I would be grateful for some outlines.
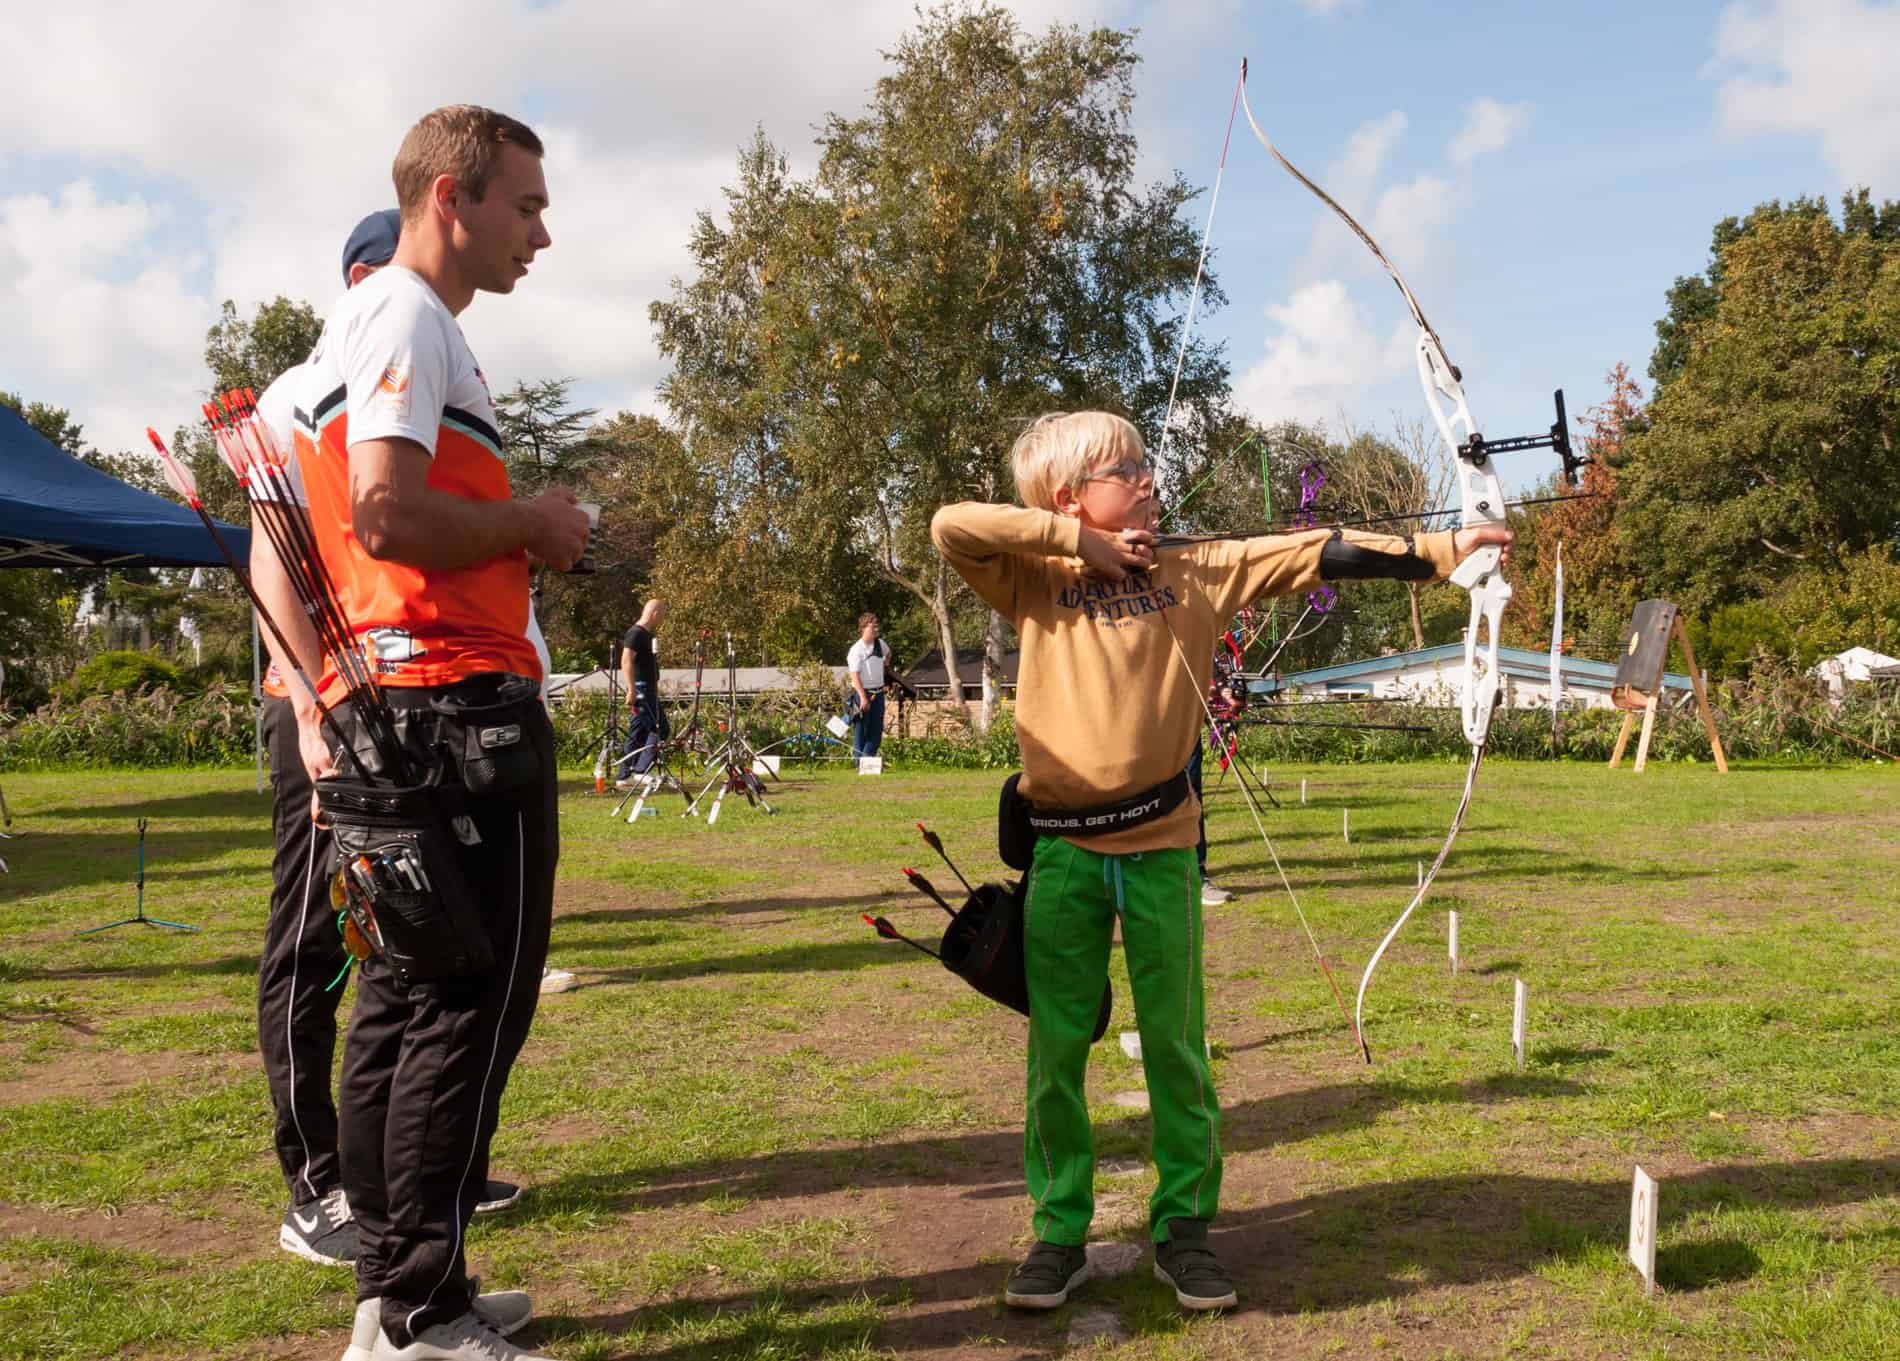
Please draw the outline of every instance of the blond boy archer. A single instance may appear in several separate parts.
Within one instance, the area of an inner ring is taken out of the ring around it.
[[[1024,946],[1030,1010],[1024,1158],[1037,1244],[1009,1278],[1005,1300],[1018,1308],[1056,1308],[1089,1276],[1084,1246],[1093,1214],[1093,1144],[1084,1091],[1086,1063],[1116,920],[1120,921],[1151,1103],[1157,1184],[1148,1208],[1156,1274],[1190,1311],[1234,1305],[1235,1286],[1208,1243],[1222,1178],[1217,1101],[1205,1052],[1199,874],[1194,860],[1200,807],[1186,781],[1220,622],[1263,596],[1311,591],[1324,580],[1377,577],[1435,581],[1482,543],[1510,544],[1510,530],[1492,526],[1404,538],[1330,530],[1156,547],[1153,473],[1134,425],[1105,412],[1041,416],[1017,439],[1010,457],[1022,507],[981,503],[946,505],[932,520],[932,540],[979,596],[1014,622],[1022,642],[1016,718],[1024,769],[1019,786],[1039,831],[1024,900]]]

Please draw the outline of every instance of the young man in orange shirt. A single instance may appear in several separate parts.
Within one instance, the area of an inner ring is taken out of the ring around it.
[[[517,1292],[477,1299],[463,1256],[463,1234],[482,1192],[501,1093],[531,1024],[547,948],[558,845],[552,731],[538,695],[543,670],[528,635],[530,557],[564,570],[580,558],[589,526],[571,491],[556,487],[527,502],[512,498],[487,385],[455,319],[479,291],[509,293],[551,241],[541,218],[548,204],[540,141],[523,123],[486,109],[452,105],[427,114],[405,137],[392,169],[403,225],[394,259],[336,303],[309,366],[313,446],[304,470],[317,543],[344,610],[414,753],[465,749],[479,735],[455,717],[480,707],[483,757],[450,770],[464,788],[454,854],[495,963],[484,972],[403,984],[379,955],[363,962],[339,1083],[343,1182],[359,1228],[356,1320],[349,1361],[516,1361],[528,1357],[497,1330],[525,1319],[528,1301]],[[328,758],[306,756],[315,780],[333,774]],[[349,732],[353,754],[372,749],[360,731]],[[490,735],[507,750],[488,754]]]

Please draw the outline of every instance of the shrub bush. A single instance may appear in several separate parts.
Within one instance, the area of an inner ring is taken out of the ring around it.
[[[57,699],[10,723],[0,722],[0,768],[15,770],[70,768],[244,765],[252,759],[253,711],[249,693],[239,686],[217,686],[197,696],[184,696],[168,688],[145,688],[90,695],[75,702]]]
[[[248,764],[252,756],[252,708],[246,687],[228,683],[191,697],[161,686],[53,701],[24,716],[0,712],[0,770]],[[1773,658],[1760,658],[1744,677],[1718,684],[1711,693],[1719,733],[1731,760],[1837,762],[1875,759],[1875,750],[1900,756],[1900,691],[1854,686],[1837,709],[1820,682]],[[1292,712],[1256,704],[1249,717],[1292,719],[1291,725],[1247,724],[1241,727],[1242,752],[1255,763],[1357,763],[1432,759],[1462,760],[1468,753],[1456,708],[1388,703],[1316,707]],[[1607,761],[1623,717],[1618,709],[1565,710],[1554,730],[1548,709],[1500,709],[1494,714],[1488,752],[1505,758]],[[986,736],[956,722],[939,722],[934,736],[902,739],[887,733],[884,753],[898,765],[926,768],[1005,770],[1021,765],[1012,705],[1004,705]],[[815,681],[810,693],[741,702],[740,720],[754,746],[763,748],[793,733],[817,731],[837,706]],[[571,696],[553,711],[558,757],[563,770],[592,769],[609,713],[605,692]],[[1692,701],[1660,710],[1650,748],[1651,761],[1708,761],[1708,742]],[[716,733],[725,705],[708,693],[702,700],[701,723]],[[1423,731],[1305,726],[1320,723],[1414,724]],[[670,710],[677,728],[685,713],[677,704]]]
[[[133,650],[100,652],[81,665],[69,680],[57,689],[61,699],[77,701],[89,696],[136,692],[142,688],[180,688],[180,670],[175,664],[149,653]]]

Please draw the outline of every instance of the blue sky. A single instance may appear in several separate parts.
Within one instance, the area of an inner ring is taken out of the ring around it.
[[[454,99],[487,103],[529,116],[548,140],[554,245],[512,297],[480,299],[463,321],[493,383],[571,374],[588,404],[648,408],[661,370],[644,313],[681,270],[692,211],[717,205],[737,147],[758,123],[806,169],[813,127],[827,112],[856,110],[911,7],[884,0],[806,4],[480,0],[444,5],[243,6],[180,0],[144,10],[87,2],[0,22],[0,74],[15,109],[0,135],[0,387],[70,406],[102,448],[133,448],[143,426],[187,420],[196,399],[204,330],[226,296],[246,311],[279,291],[326,306],[337,286],[336,253],[355,218],[389,201],[388,158],[416,114]],[[1549,423],[1549,389],[1565,386],[1574,413],[1598,400],[1618,359],[1642,375],[1671,280],[1703,267],[1713,223],[1769,198],[1838,193],[1850,183],[1900,198],[1900,85],[1887,68],[1900,43],[1900,4],[1870,0],[1577,6],[1313,0],[1161,5],[1124,0],[1023,0],[1012,7],[1029,29],[1057,20],[1139,27],[1143,59],[1135,121],[1148,177],[1177,169],[1211,187],[1239,57],[1250,57],[1253,107],[1279,146],[1380,236],[1463,370],[1474,413],[1488,435],[1526,434]],[[1226,340],[1240,399],[1265,420],[1289,415],[1379,429],[1422,417],[1401,302],[1360,245],[1240,129],[1236,131],[1214,229],[1215,265],[1231,303],[1196,328]]]

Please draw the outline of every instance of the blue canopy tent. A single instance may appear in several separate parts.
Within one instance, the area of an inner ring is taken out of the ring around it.
[[[53,445],[10,408],[0,407],[0,566],[37,567],[137,567],[226,566],[225,560],[193,510],[132,486],[86,464]],[[220,533],[241,563],[249,553],[249,530],[220,524]]]
[[[134,487],[78,460],[48,441],[12,409],[0,405],[0,567],[180,567],[229,565],[192,509]],[[220,523],[218,532],[240,563],[248,561],[250,530]]]

